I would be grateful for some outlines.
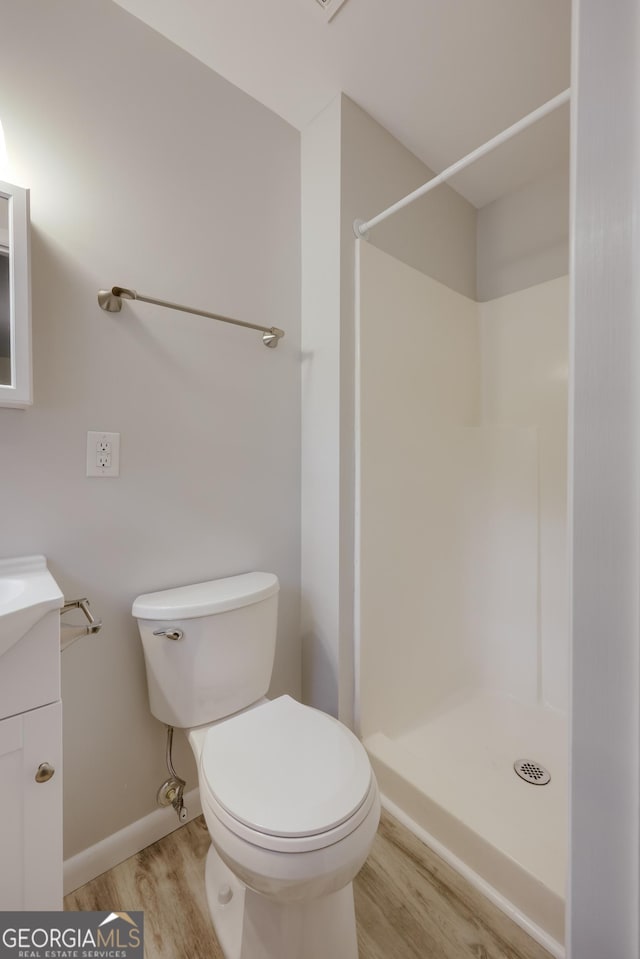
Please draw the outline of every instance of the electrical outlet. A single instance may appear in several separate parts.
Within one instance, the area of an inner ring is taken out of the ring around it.
[[[89,431],[87,435],[86,468],[88,477],[119,477],[119,456],[120,434],[116,433]]]

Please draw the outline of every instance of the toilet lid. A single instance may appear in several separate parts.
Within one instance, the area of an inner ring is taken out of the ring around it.
[[[296,838],[316,835],[330,830],[349,819],[365,800],[371,786],[371,767],[364,747],[349,729],[328,715],[283,696],[214,726],[206,733],[201,762],[201,775],[213,797],[231,817],[253,830],[272,836]]]

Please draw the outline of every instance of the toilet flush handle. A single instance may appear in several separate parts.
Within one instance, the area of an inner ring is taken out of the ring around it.
[[[164,636],[171,640],[178,640],[182,638],[184,634],[182,630],[177,628],[168,628],[166,629],[158,630],[153,632],[153,636]]]

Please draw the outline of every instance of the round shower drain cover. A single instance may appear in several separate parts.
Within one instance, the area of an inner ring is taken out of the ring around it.
[[[528,759],[519,759],[514,764],[514,769],[518,776],[528,783],[536,785],[545,785],[549,783],[551,778],[550,774],[545,768],[535,761]]]

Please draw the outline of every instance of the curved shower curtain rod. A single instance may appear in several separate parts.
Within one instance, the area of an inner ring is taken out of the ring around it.
[[[357,238],[367,238],[369,230],[424,195],[519,133],[569,101],[572,89],[568,88],[467,155],[456,162],[415,190],[379,214],[367,221],[356,219],[353,224],[354,232]]]

